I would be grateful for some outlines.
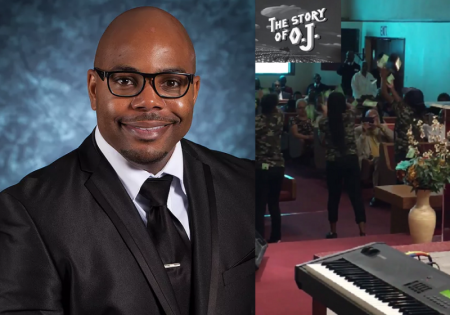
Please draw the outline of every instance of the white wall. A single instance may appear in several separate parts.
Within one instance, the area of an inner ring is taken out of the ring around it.
[[[348,18],[351,20],[360,21],[385,21],[389,20],[430,21],[450,21],[450,0],[363,0],[341,0],[341,15],[343,19]]]
[[[380,26],[387,26],[388,33],[388,37],[401,38],[405,38],[405,74],[404,87],[415,87],[422,90],[426,101],[435,101],[440,93],[446,92],[450,94],[450,23],[428,23],[362,22],[362,31],[363,37],[368,36],[379,36],[380,32]],[[364,40],[360,41],[364,46]],[[437,0],[431,0],[428,2],[433,2]]]

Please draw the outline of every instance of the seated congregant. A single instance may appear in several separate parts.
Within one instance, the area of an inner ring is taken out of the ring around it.
[[[295,94],[294,93],[292,88],[286,85],[287,81],[286,77],[284,75],[280,75],[278,82],[279,81],[281,85],[281,90],[285,92],[290,94],[291,95]]]
[[[311,156],[313,152],[314,132],[312,121],[308,118],[306,109],[307,107],[307,102],[304,100],[297,100],[297,116],[291,118],[290,125],[290,130],[292,135],[297,138],[300,139],[303,144],[303,155],[307,156]]]
[[[377,89],[376,80],[370,72],[368,72],[368,67],[367,62],[362,62],[362,69],[354,75],[351,81],[352,91],[353,89],[353,95],[355,99],[360,99],[364,97],[367,98],[374,98],[377,94]]]
[[[444,119],[443,114],[444,113],[442,109],[437,107],[429,107],[428,109],[427,118],[423,125],[423,129],[425,137],[428,142],[435,142],[443,140],[446,138],[445,133],[445,128],[443,124]],[[438,97],[437,102],[450,102],[450,96],[446,93],[441,93]],[[438,121],[441,125],[440,128],[433,127],[433,122],[436,117]]]
[[[374,187],[378,185],[378,180],[379,174],[378,170],[379,158],[380,153],[379,149],[381,142],[393,142],[394,138],[393,131],[385,124],[380,123],[380,118],[377,109],[372,109],[367,111],[361,125],[355,128],[355,134],[359,160],[361,168],[362,178],[365,179],[372,174],[372,181]],[[373,206],[376,202],[375,198],[372,198],[370,205]]]
[[[303,100],[297,100],[297,116],[291,118],[291,132],[295,137],[300,139],[306,142],[314,140],[313,134],[314,132],[311,120],[307,116],[306,108],[308,104]]]
[[[322,83],[321,81],[321,77],[319,74],[315,74],[314,79],[313,77],[314,83],[312,83],[307,87],[306,94],[308,95],[311,90],[313,90],[317,93],[321,93],[327,91],[331,89],[328,85]]]
[[[435,116],[441,117],[442,116],[442,112],[440,108],[434,107],[429,107],[428,109],[428,113],[432,114]],[[441,93],[438,97],[437,101],[440,102],[450,102],[450,95],[446,93]]]
[[[274,93],[278,95],[278,99],[281,100],[288,100],[290,99],[292,94],[284,91],[283,92],[282,87],[280,81],[275,81],[273,84],[273,89]]]
[[[301,92],[297,91],[293,94],[293,99],[297,101],[298,100],[303,98],[303,96]]]

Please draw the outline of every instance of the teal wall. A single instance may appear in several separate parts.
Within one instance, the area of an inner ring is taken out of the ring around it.
[[[342,10],[341,16],[352,20],[375,21],[398,20],[421,21],[427,20],[430,21],[450,21],[450,0],[341,0],[341,6]]]
[[[424,93],[426,101],[435,101],[440,93],[450,93],[450,67],[450,0],[342,0],[342,28],[355,28],[360,29],[360,52],[364,48],[366,36],[380,37],[380,26],[387,26],[387,37],[400,38],[405,38],[405,75],[404,86],[409,87],[415,87],[421,89]],[[334,73],[323,76],[332,81],[337,79]]]

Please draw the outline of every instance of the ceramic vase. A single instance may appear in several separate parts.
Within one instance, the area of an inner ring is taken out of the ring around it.
[[[434,234],[436,223],[436,214],[434,210],[430,205],[430,190],[418,190],[416,193],[416,203],[414,207],[410,210],[408,218],[410,233],[413,243],[424,243],[431,242]]]

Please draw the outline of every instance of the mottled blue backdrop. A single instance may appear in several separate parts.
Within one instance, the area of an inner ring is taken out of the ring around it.
[[[188,0],[170,1],[101,0],[56,1],[27,1],[2,1],[0,12],[0,160],[0,190],[16,183],[27,174],[48,164],[79,146],[92,131],[96,124],[95,112],[91,110],[87,92],[86,71],[92,67],[97,44],[105,28],[117,15],[131,8],[147,5],[160,7],[178,18],[185,26],[193,41],[197,54],[197,72],[202,78],[200,93],[196,104],[193,124],[187,138],[205,146],[241,157],[254,158],[254,25],[255,0],[201,1]]]

